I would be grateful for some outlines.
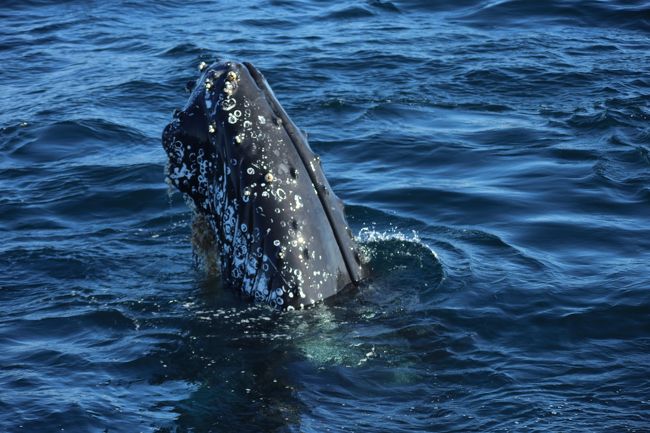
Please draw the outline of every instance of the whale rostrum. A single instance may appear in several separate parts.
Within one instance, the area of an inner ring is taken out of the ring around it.
[[[187,196],[194,211],[206,220],[213,234],[218,251],[219,265],[224,283],[258,302],[266,302],[279,309],[302,308],[326,298],[351,285],[358,285],[366,275],[360,252],[345,218],[342,202],[336,197],[324,175],[319,158],[313,153],[304,136],[286,114],[261,73],[251,63],[223,62],[210,65],[203,63],[199,67],[201,74],[185,107],[174,113],[174,118],[164,129],[162,142],[169,159],[166,173],[168,182]]]

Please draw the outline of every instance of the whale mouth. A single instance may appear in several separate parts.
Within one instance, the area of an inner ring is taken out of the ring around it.
[[[226,62],[202,67],[202,73],[186,105],[174,117],[163,133],[163,146],[168,155],[167,179],[169,183],[183,193],[196,213],[205,216],[215,236],[222,276],[225,282],[257,300],[263,300],[281,308],[288,308],[287,304],[302,306],[331,296],[349,285],[356,285],[365,277],[358,248],[345,219],[343,205],[333,192],[323,172],[319,158],[311,149],[306,139],[284,110],[260,71],[249,63]]]

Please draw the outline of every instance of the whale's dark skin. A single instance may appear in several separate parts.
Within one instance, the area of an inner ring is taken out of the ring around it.
[[[279,309],[303,308],[333,295],[347,287],[357,285],[366,277],[359,250],[345,219],[342,203],[334,194],[322,171],[319,158],[311,151],[306,139],[283,110],[261,73],[250,63],[225,62],[199,66],[202,73],[185,107],[175,113],[174,118],[163,132],[163,146],[168,155],[167,180],[187,196],[193,209],[206,218],[213,232],[219,254],[221,274],[226,285],[259,302],[266,302]]]

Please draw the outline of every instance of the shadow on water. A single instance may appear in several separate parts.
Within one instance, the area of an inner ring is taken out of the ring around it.
[[[188,398],[173,404],[173,411],[178,414],[175,425],[159,428],[159,432],[200,432],[221,431],[236,426],[236,431],[251,432],[320,431],[318,426],[327,427],[327,421],[321,418],[319,400],[334,398],[344,390],[337,384],[342,375],[353,381],[357,375],[366,376],[374,367],[367,366],[371,360],[386,357],[383,361],[396,367],[405,359],[390,359],[391,324],[416,304],[423,292],[434,290],[443,279],[443,270],[432,250],[411,235],[385,234],[366,230],[362,236],[364,248],[373,277],[369,283],[358,289],[346,291],[335,298],[303,311],[281,313],[264,306],[248,305],[235,294],[223,288],[218,277],[207,277],[199,282],[195,298],[191,301],[180,344],[174,350],[160,355],[168,371],[159,381],[182,381],[194,385]],[[411,382],[406,375],[400,379],[392,372],[384,371],[388,375],[382,380]],[[312,393],[316,388],[321,395],[314,397]]]
[[[291,353],[289,339],[282,322],[282,315],[264,306],[247,306],[234,294],[224,290],[217,278],[207,278],[199,283],[196,296],[188,305],[188,319],[181,331],[183,337],[175,350],[160,355],[168,367],[168,373],[159,381],[180,380],[192,384],[193,390],[186,399],[173,404],[173,410],[178,416],[174,427],[161,427],[158,432],[194,432],[223,431],[230,428],[245,432],[270,431],[274,432],[285,431],[288,425],[299,423],[298,410],[300,405],[294,394],[295,386],[291,379],[288,368],[296,355]]]

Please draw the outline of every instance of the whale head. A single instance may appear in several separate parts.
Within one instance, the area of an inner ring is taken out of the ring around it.
[[[321,168],[320,160],[310,148],[305,137],[290,119],[277,100],[261,73],[250,63],[224,62],[200,66],[202,72],[186,105],[174,113],[174,117],[164,130],[162,141],[169,160],[166,174],[168,182],[186,195],[195,212],[205,217],[214,235],[219,254],[221,272],[224,282],[254,300],[268,303],[279,309],[291,309],[305,307],[335,294],[346,287],[358,284],[365,276],[360,253],[345,219],[342,202],[335,196]]]

